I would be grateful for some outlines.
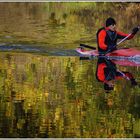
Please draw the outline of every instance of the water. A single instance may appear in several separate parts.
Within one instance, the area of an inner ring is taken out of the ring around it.
[[[79,60],[79,57],[67,57],[45,56],[34,54],[18,53],[0,53],[0,102],[1,106],[0,111],[1,112],[0,119],[0,136],[3,137],[134,137],[135,134],[139,133],[137,129],[139,128],[137,123],[139,120],[139,86],[131,87],[130,81],[124,80],[116,81],[115,90],[107,94],[103,88],[103,84],[98,82],[95,77],[96,66],[97,60]],[[140,81],[139,67],[126,67],[118,66],[119,69],[133,73],[133,74],[139,83]]]
[[[96,31],[102,24],[101,22],[107,17],[113,15],[119,21],[118,28],[124,31],[129,32],[132,27],[138,23],[139,16],[138,12],[139,8],[134,8],[134,6],[139,6],[139,4],[115,3],[78,3],[0,3],[1,13],[0,20],[1,24],[0,29],[1,32],[0,37],[1,46],[0,44],[0,129],[0,138],[6,137],[9,138],[13,137],[20,138],[24,137],[33,138],[37,137],[44,138],[68,138],[121,138],[140,137],[140,115],[139,111],[140,107],[140,72],[139,74],[140,67],[137,66],[133,67],[116,65],[118,70],[122,71],[126,71],[132,74],[139,85],[133,86],[127,79],[116,80],[114,90],[108,93],[103,89],[103,83],[97,81],[96,76],[97,58],[90,60],[80,60],[79,57],[75,51],[75,48],[79,46],[79,43],[85,43],[96,47],[95,37]],[[125,45],[139,48],[139,34],[132,40],[125,42]],[[113,8],[117,9],[117,12],[109,13],[108,8]],[[120,14],[123,8],[124,11],[124,15]],[[131,22],[124,23],[124,21],[129,21],[131,17]],[[135,16],[131,13],[135,9]],[[121,20],[123,16],[126,20]]]

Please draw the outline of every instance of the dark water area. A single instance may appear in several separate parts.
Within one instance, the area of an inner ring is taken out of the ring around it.
[[[104,89],[104,85],[96,79],[97,62],[100,62],[97,58],[86,60],[81,60],[75,50],[81,42],[96,47],[96,33],[97,29],[103,26],[106,18],[112,15],[117,21],[117,29],[129,33],[131,29],[139,24],[140,14],[140,3],[120,3],[74,2],[53,3],[49,2],[43,3],[28,3],[0,3],[0,91],[0,137],[3,138],[133,138],[140,137],[140,66],[124,66],[111,62],[115,68],[121,72],[129,72],[138,84],[134,86],[126,77],[114,81],[114,89],[108,92]],[[140,50],[140,32],[133,39],[125,42],[121,46],[134,47]],[[140,64],[138,60],[137,64]]]

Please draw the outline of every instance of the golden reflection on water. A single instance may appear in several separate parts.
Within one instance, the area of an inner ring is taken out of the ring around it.
[[[140,132],[139,128],[140,116],[139,110],[140,106],[140,91],[139,86],[132,88],[129,83],[124,80],[116,82],[115,89],[112,93],[108,94],[103,90],[102,84],[97,82],[95,75],[96,67],[96,60],[88,61],[80,61],[78,57],[71,57],[72,53],[67,54],[71,56],[44,56],[46,55],[6,52],[1,52],[0,55],[0,137],[42,137],[66,137],[91,138],[109,138],[140,137]],[[56,51],[65,49],[62,53],[70,52],[75,49],[79,43],[85,43],[93,45],[96,45],[96,33],[97,29],[103,26],[105,19],[109,16],[113,16],[118,21],[117,25],[119,30],[129,32],[139,21],[139,3],[84,3],[0,3],[0,8],[2,12],[0,12],[0,46],[6,47],[14,45],[13,46],[26,48],[25,44],[33,44],[37,46],[44,45],[43,47],[47,52],[52,51],[51,54],[57,55]],[[138,82],[140,81],[139,67],[125,67],[117,66],[122,70],[127,70],[135,75]],[[137,35],[134,40],[129,41],[125,44],[128,46],[139,47],[139,36]]]
[[[57,3],[48,2],[44,3],[29,3],[31,2],[26,3],[22,3],[0,3],[0,8],[2,12],[0,14],[0,23],[1,21],[0,30],[0,40],[1,44],[12,44],[16,43],[23,44],[29,44],[44,45],[45,48],[52,47],[56,47],[73,48],[77,44],[84,42],[96,46],[96,33],[98,29],[104,26],[106,18],[110,16],[114,17],[117,22],[117,27],[119,31],[122,31],[127,33],[131,31],[133,28],[139,24],[139,18],[140,7],[139,9],[140,3],[105,3],[91,2],[73,3],[69,2]],[[135,46],[139,47],[139,37],[137,36],[132,42],[131,40],[127,42],[127,46]]]
[[[97,82],[95,76],[96,64],[96,60],[90,61],[80,61],[78,57],[52,57],[21,53],[1,53],[0,56],[0,128],[0,137],[88,137],[86,138],[93,137],[133,137],[139,134],[137,122],[139,121],[139,91],[139,87],[131,88],[124,80],[125,86],[123,86],[121,81],[116,84],[116,90],[110,94],[106,94],[103,89],[101,84]],[[140,75],[138,74],[139,68],[132,68],[124,67],[135,74],[137,73],[137,77],[139,80]],[[119,68],[123,69],[125,68],[121,67]]]

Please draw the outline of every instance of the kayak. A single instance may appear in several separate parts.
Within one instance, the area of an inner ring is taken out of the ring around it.
[[[134,48],[121,48],[123,49],[119,49],[112,52],[106,54],[105,56],[109,56],[120,57],[130,57],[139,56],[140,58],[140,50],[138,50]],[[99,56],[98,51],[99,50],[86,50],[83,48],[80,47],[76,49],[77,52],[82,55],[89,56]]]
[[[83,48],[77,48],[76,50],[80,55],[81,56],[96,57],[104,57],[111,60],[116,64],[124,66],[140,66],[140,50],[138,50],[134,48],[124,48],[116,50],[112,52],[108,53],[104,56],[99,56],[98,51],[96,50],[87,50]]]

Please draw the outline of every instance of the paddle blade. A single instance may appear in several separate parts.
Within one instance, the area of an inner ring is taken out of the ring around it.
[[[80,44],[81,47],[83,47],[91,49],[96,50],[96,47],[88,46],[90,45]]]

